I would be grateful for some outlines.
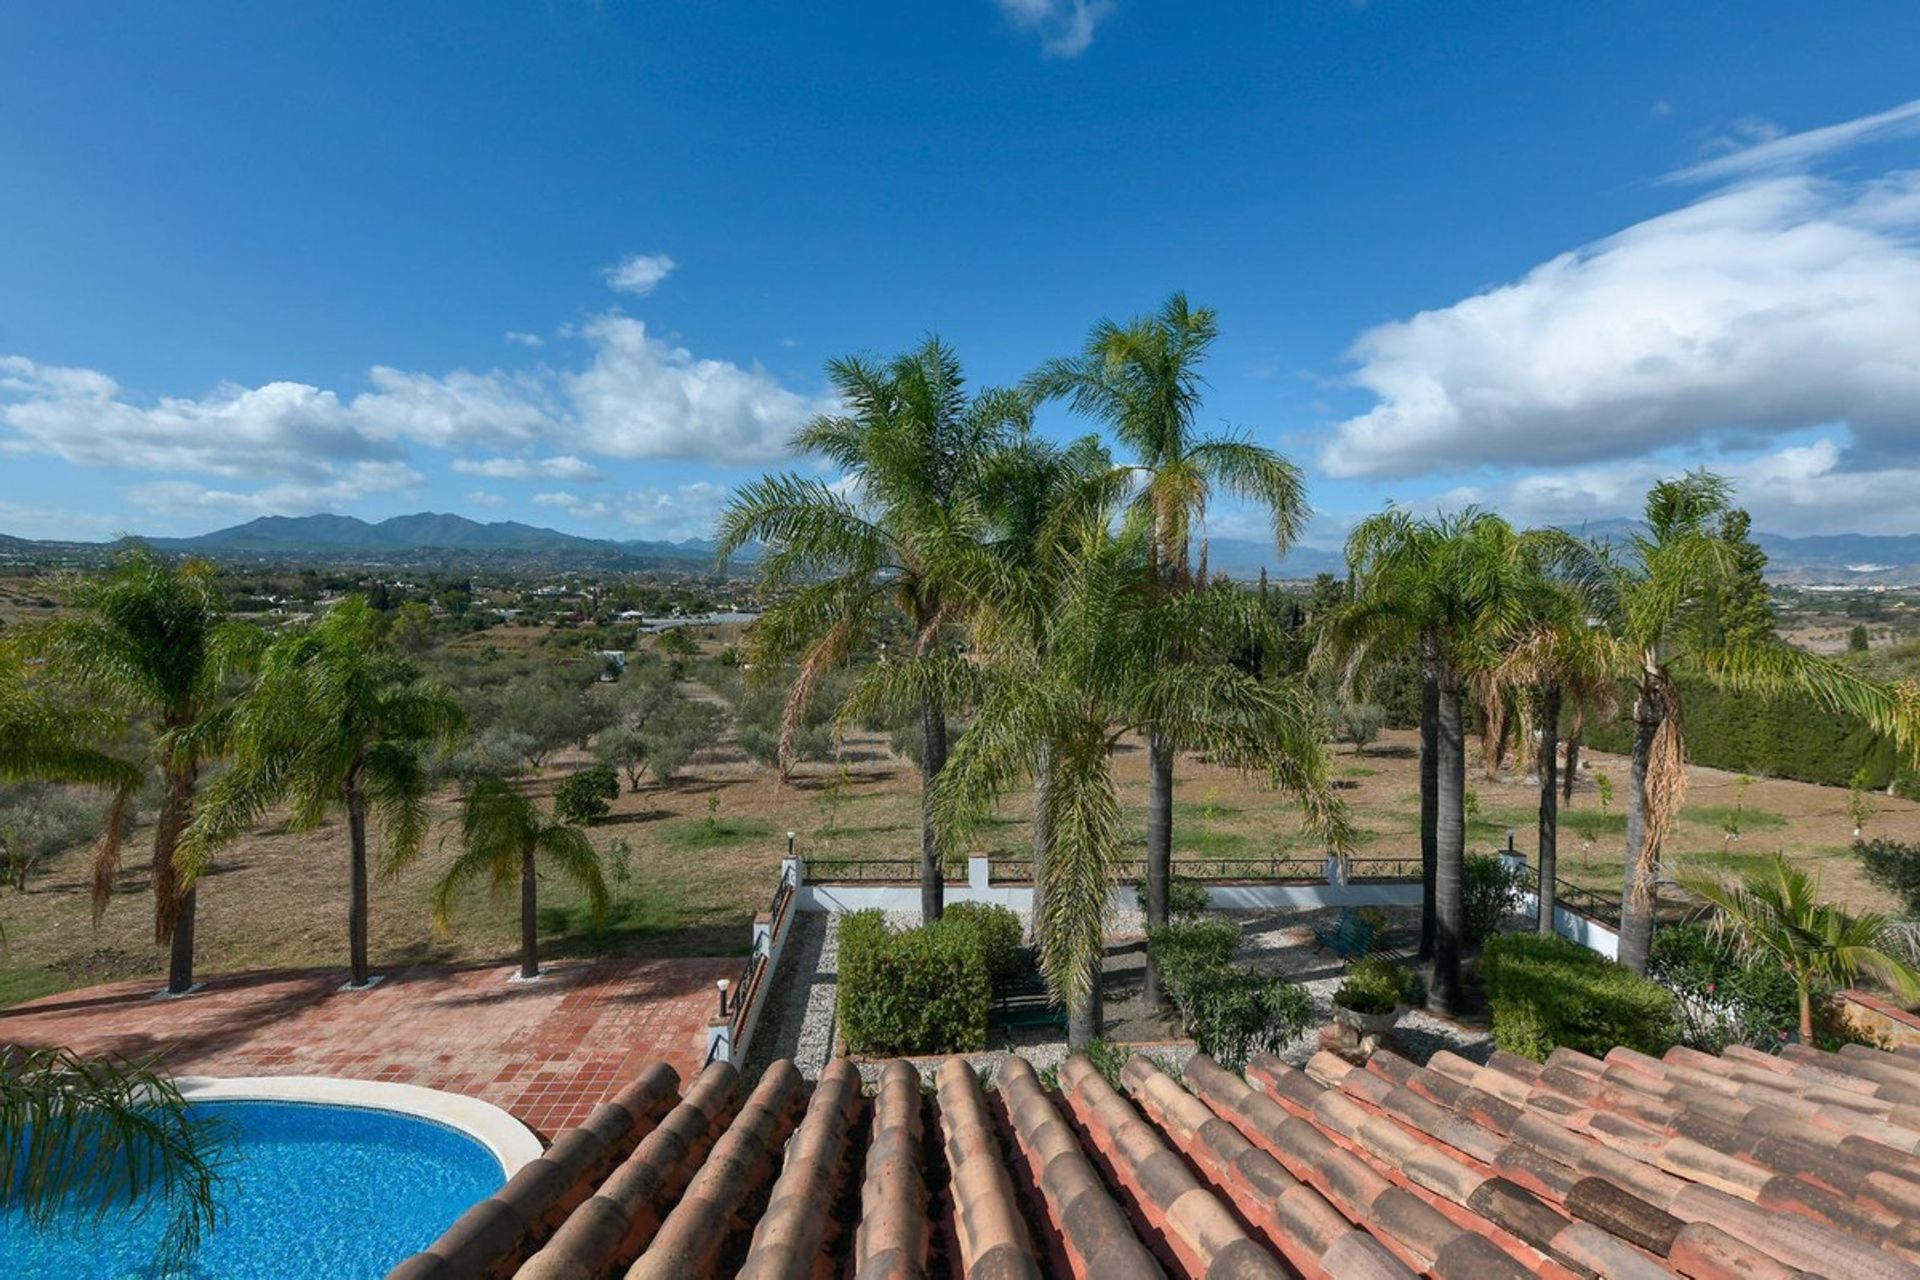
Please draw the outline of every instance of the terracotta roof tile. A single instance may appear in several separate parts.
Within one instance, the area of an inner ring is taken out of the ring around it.
[[[419,1280],[739,1274],[761,1280],[910,1278],[1148,1280],[1163,1276],[1474,1280],[1681,1275],[1696,1280],[1783,1280],[1808,1273],[1844,1280],[1920,1280],[1920,1059],[1851,1046],[1837,1055],[1794,1046],[1782,1054],[1672,1052],[1659,1059],[1617,1048],[1601,1060],[1559,1049],[1542,1065],[1496,1053],[1485,1065],[1440,1052],[1424,1067],[1384,1051],[1359,1068],[1319,1054],[1303,1069],[1258,1056],[1241,1077],[1198,1055],[1174,1078],[1143,1057],[1128,1062],[1117,1087],[1079,1057],[1060,1068],[1058,1094],[1025,1061],[1010,1059],[988,1089],[959,1058],[942,1064],[930,1099],[910,1064],[888,1063],[870,1099],[851,1063],[835,1062],[810,1089],[787,1062],[770,1067],[744,1101],[732,1067],[710,1067],[685,1089],[666,1068],[651,1068],[393,1275]]]

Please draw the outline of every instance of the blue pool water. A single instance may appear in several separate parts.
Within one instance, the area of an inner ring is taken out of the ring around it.
[[[500,1162],[474,1138],[435,1122],[381,1110],[322,1104],[236,1101],[197,1104],[193,1111],[224,1120],[233,1139],[220,1187],[221,1221],[183,1276],[224,1280],[377,1280],[399,1262],[432,1242],[469,1206],[499,1189],[505,1178]],[[139,1221],[111,1218],[99,1224],[88,1213],[47,1232],[31,1231],[16,1218],[0,1214],[0,1276],[10,1280],[150,1280],[158,1275],[153,1258],[164,1224],[157,1212]]]

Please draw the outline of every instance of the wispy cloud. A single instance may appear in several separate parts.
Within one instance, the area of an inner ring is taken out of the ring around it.
[[[535,504],[561,510],[578,518],[593,519],[603,518],[610,513],[610,507],[605,501],[590,500],[566,491],[536,493],[532,500]]]
[[[1881,112],[1849,121],[1792,134],[1782,134],[1768,122],[1748,121],[1735,125],[1741,137],[1734,150],[1665,175],[1668,182],[1721,182],[1758,174],[1774,173],[1803,167],[1825,156],[1863,144],[1920,134],[1920,98]]]
[[[669,255],[633,253],[626,256],[603,272],[610,288],[617,291],[642,296],[650,295],[679,265]]]
[[[504,340],[513,344],[535,349],[544,348],[545,342],[541,336],[535,333],[523,331],[509,330],[504,335]]]
[[[452,471],[461,474],[495,479],[518,480],[553,480],[575,483],[591,483],[603,479],[603,473],[593,465],[575,456],[561,455],[547,458],[514,458],[456,459],[452,464]]]
[[[505,505],[505,499],[500,495],[483,490],[467,491],[463,498],[469,506],[487,508],[497,508]]]
[[[591,458],[692,460],[735,466],[780,459],[793,429],[834,402],[792,390],[762,367],[703,357],[654,337],[640,320],[609,312],[576,325],[570,335],[585,357],[524,372],[458,370],[436,374],[377,365],[368,372],[367,389],[352,395],[289,380],[252,387],[224,383],[203,395],[137,399],[103,371],[43,364],[20,355],[0,356],[0,454],[43,454],[84,466],[197,477],[145,495],[172,508],[219,505],[239,511],[282,501],[309,509],[328,508],[354,496],[417,482],[410,447],[500,455],[454,459],[455,472],[494,479],[590,482],[601,477]]]
[[[1920,171],[1855,185],[1788,176],[1736,187],[1540,265],[1518,282],[1364,333],[1354,347],[1358,383],[1377,395],[1376,407],[1339,425],[1321,460],[1335,475],[1401,475],[1484,466],[1557,465],[1631,456],[1686,442],[1760,441],[1823,424],[1848,423],[1857,460],[1920,457]]]
[[[1040,36],[1042,53],[1047,57],[1063,59],[1077,58],[1091,46],[1098,25],[1114,12],[1114,0],[996,0],[999,9],[1013,23]]]

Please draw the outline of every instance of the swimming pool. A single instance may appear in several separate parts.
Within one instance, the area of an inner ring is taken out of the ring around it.
[[[506,1177],[501,1159],[474,1137],[431,1119],[375,1108],[305,1102],[227,1100],[192,1102],[193,1111],[226,1121],[234,1136],[232,1157],[222,1176],[222,1219],[185,1275],[228,1280],[285,1280],[292,1277],[377,1280],[400,1261],[428,1245],[468,1207],[499,1189]],[[154,1276],[153,1257],[164,1225],[157,1212],[138,1222],[110,1219],[97,1225],[91,1214],[79,1214],[48,1232],[30,1232],[17,1219],[0,1215],[0,1275],[12,1280],[116,1280]]]

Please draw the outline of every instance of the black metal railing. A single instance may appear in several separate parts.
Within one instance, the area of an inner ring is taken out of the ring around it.
[[[1556,876],[1555,905],[1616,931],[1620,929],[1622,913],[1622,899],[1619,894],[1585,888]],[[1540,882],[1537,867],[1527,866],[1520,882],[1523,889],[1536,895],[1536,902]]]
[[[920,860],[916,858],[864,858],[808,857],[803,862],[805,879],[808,883],[827,884],[872,883],[918,883],[920,878]]]
[[[1183,857],[1175,859],[1172,869],[1174,875],[1200,880],[1287,883],[1315,883],[1325,879],[1325,864],[1322,858],[1275,855],[1268,857]],[[994,858],[990,863],[992,883],[1029,884],[1033,882],[1035,863],[1031,857]],[[1134,857],[1114,863],[1113,874],[1117,883],[1124,883],[1145,879],[1145,861]]]
[[[1347,878],[1349,882],[1370,881],[1392,881],[1421,880],[1423,872],[1422,860],[1419,856],[1405,857],[1370,856],[1349,858],[1347,862]]]

